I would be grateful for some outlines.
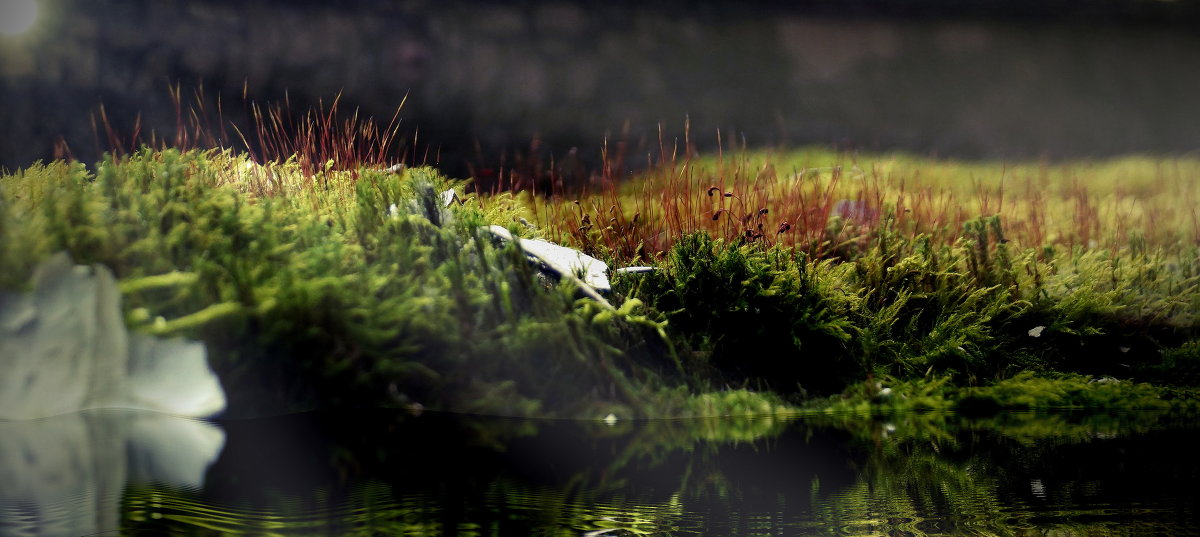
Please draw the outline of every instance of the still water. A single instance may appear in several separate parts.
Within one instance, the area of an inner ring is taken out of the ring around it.
[[[537,535],[612,536],[673,535],[1200,535],[1196,420],[1187,417],[1141,414],[1113,416],[1006,414],[985,418],[919,414],[885,420],[826,416],[620,422],[536,421],[427,413],[418,417],[396,412],[323,413],[216,423],[107,410],[25,422],[0,422],[0,535]]]

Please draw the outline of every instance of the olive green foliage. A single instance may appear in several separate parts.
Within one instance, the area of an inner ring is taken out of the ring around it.
[[[1170,267],[1190,262],[1184,253],[1168,261],[1159,256],[1136,252],[1119,254],[1078,248],[1058,254],[1052,248],[1015,250],[1007,243],[999,216],[967,221],[957,242],[937,244],[924,234],[908,240],[885,224],[871,236],[868,249],[851,260],[855,267],[855,283],[864,297],[862,349],[872,372],[908,377],[947,373],[972,384],[1007,377],[1023,370],[1064,370],[1091,374],[1130,376],[1137,372],[1129,365],[1156,359],[1158,350],[1195,331],[1196,276]]]
[[[1200,249],[1194,159],[1141,158],[1059,163],[966,163],[901,155],[873,155],[809,148],[794,152],[743,151],[708,155],[666,153],[632,181],[603,173],[600,191],[553,197],[534,209],[551,236],[618,263],[657,264],[663,273],[617,279],[619,290],[637,297],[663,317],[686,365],[732,386],[768,387],[790,393],[832,393],[861,381],[887,376],[907,380],[946,378],[951,386],[986,386],[1028,371],[1047,378],[1062,373],[1195,386],[1193,341],[1200,335]]]
[[[885,226],[878,231],[868,250],[853,259],[855,269],[853,277],[864,299],[860,315],[863,326],[861,341],[863,355],[872,371],[910,377],[936,372],[956,374],[965,379],[993,375],[1003,368],[996,353],[1005,351],[1009,341],[999,328],[1023,312],[1029,305],[1013,295],[1012,288],[998,282],[1000,278],[990,264],[986,241],[981,247],[970,240],[963,240],[953,245],[936,245],[927,236],[921,235],[912,240],[904,239]]]
[[[1183,344],[1179,347],[1163,350],[1161,363],[1151,364],[1145,367],[1144,373],[1147,378],[1157,383],[1171,385],[1195,387],[1200,385],[1200,340],[1194,339]]]
[[[853,385],[841,394],[823,400],[810,402],[804,412],[817,412],[828,415],[844,415],[852,421],[865,416],[905,417],[913,412],[929,412],[932,417],[918,419],[926,426],[947,419],[947,411],[954,411],[960,416],[993,416],[1002,411],[1078,411],[1106,413],[1137,412],[1147,419],[1169,412],[1173,415],[1189,415],[1200,408],[1200,393],[1193,389],[1169,387],[1107,377],[1093,377],[1069,373],[1035,373],[1031,371],[1022,371],[1014,376],[982,386],[957,386],[948,375],[930,379],[903,379],[887,376]]]
[[[77,162],[36,165],[0,178],[0,287],[21,288],[38,261],[62,249],[80,263],[103,263],[118,275],[129,325],[147,332],[204,339],[235,407],[250,412],[282,401],[313,406],[417,406],[515,415],[660,416],[773,413],[808,395],[841,394],[847,405],[879,405],[877,382],[885,381],[909,398],[905,408],[948,408],[964,397],[957,387],[980,387],[971,400],[1002,408],[1116,405],[1121,397],[1169,399],[1174,394],[1089,382],[1107,377],[1185,386],[1200,384],[1197,323],[1200,307],[1200,248],[1181,243],[1168,248],[1126,233],[1127,245],[1100,249],[1077,242],[1031,246],[1010,240],[1001,215],[959,219],[956,231],[935,226],[934,214],[878,201],[876,220],[822,235],[807,249],[766,234],[715,238],[706,230],[669,237],[667,255],[649,258],[657,272],[613,275],[612,307],[578,296],[576,288],[539,277],[516,246],[496,242],[480,227],[498,223],[525,237],[540,233],[522,223],[528,198],[503,194],[444,205],[439,192],[460,186],[427,169],[409,169],[400,174],[368,169],[306,171],[294,160],[261,165],[229,152],[142,151],[128,157],[109,158],[90,170]],[[828,193],[803,216],[825,224],[834,200]],[[737,209],[739,196],[716,200]]]
[[[1028,371],[1046,373],[1057,371],[1153,380],[1194,362],[1194,345],[1173,348],[1195,334],[1200,301],[1192,253],[1107,252],[1076,248],[1063,254],[1050,249],[1011,249],[998,216],[967,221],[957,241],[939,244],[926,234],[908,238],[893,230],[887,218],[847,259],[816,259],[782,247],[750,242],[726,243],[702,233],[680,237],[657,273],[620,279],[617,286],[663,314],[672,337],[681,343],[686,360],[695,369],[711,368],[726,382],[762,385],[792,393],[799,388],[829,394],[863,378],[880,375],[909,379],[948,376],[954,385],[986,385]]]
[[[741,238],[793,247],[817,257],[853,255],[867,235],[885,223],[910,238],[924,233],[939,245],[956,241],[969,221],[998,215],[1005,225],[1004,238],[1017,254],[1028,248],[1053,247],[1069,251],[1076,247],[1113,252],[1123,249],[1174,253],[1200,245],[1200,185],[1194,179],[1200,171],[1200,160],[1192,157],[1132,156],[1107,160],[1004,162],[975,161],[967,162],[897,153],[876,154],[811,147],[785,151],[734,149],[699,156],[690,145],[677,152],[666,150],[632,181],[625,177],[625,167],[609,166],[599,170],[590,187],[532,205],[551,237],[609,253],[623,262],[664,256],[678,238],[701,230],[728,241]]]
[[[706,233],[682,237],[668,256],[668,270],[632,277],[632,293],[666,316],[671,335],[684,345],[698,368],[712,367],[728,379],[750,379],[790,393],[800,387],[832,388],[857,374],[857,364],[850,359],[847,350],[853,328],[845,314],[845,302],[828,296],[810,274],[809,264],[781,249],[764,249],[712,240]]]
[[[455,186],[429,169],[407,170],[403,175],[365,170],[306,177],[289,163],[261,166],[225,152],[142,151],[128,157],[102,161],[93,172],[78,163],[39,165],[0,179],[0,272],[5,287],[22,287],[35,263],[52,253],[64,249],[79,263],[101,263],[113,269],[123,291],[128,323],[143,331],[199,338],[208,344],[210,359],[229,391],[232,414],[297,410],[321,406],[413,406],[516,415],[602,416],[611,411],[623,416],[653,411],[652,399],[662,380],[676,374],[657,325],[637,315],[636,303],[597,319],[601,310],[588,300],[577,300],[571,287],[542,283],[516,246],[497,243],[479,227],[492,222],[470,204],[444,207],[437,193]]]
[[[1160,391],[1147,384],[1122,381],[1109,377],[1096,379],[1078,375],[1065,375],[1054,378],[1036,377],[1027,371],[1012,378],[1006,379],[989,386],[969,388],[962,391],[957,402],[957,409],[971,411],[988,411],[1002,409],[1076,409],[1089,408],[1112,409],[1162,409],[1168,405],[1161,397]]]

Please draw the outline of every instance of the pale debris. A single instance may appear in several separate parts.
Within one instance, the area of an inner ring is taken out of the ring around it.
[[[656,271],[658,269],[655,267],[643,266],[633,266],[629,267],[626,267],[615,269],[614,272],[621,273],[635,274],[638,273],[647,273]]]
[[[607,276],[608,267],[606,263],[576,250],[537,239],[518,239],[516,241],[525,253],[533,257],[558,274],[576,277],[596,291],[607,292],[612,289]],[[506,228],[492,224],[485,229],[504,240],[513,241],[514,238]]]
[[[442,200],[444,207],[448,208],[457,201],[460,205],[465,203],[457,194],[453,189],[448,189],[440,194],[440,199]],[[399,211],[397,205],[393,203],[389,205],[388,212],[388,216],[393,218],[399,215]]]
[[[461,205],[463,202],[457,195],[453,189],[448,189],[440,194],[441,200],[443,201],[444,207],[450,207],[453,203],[457,202]]]

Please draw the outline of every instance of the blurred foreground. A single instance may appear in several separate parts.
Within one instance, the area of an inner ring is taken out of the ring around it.
[[[41,0],[42,17],[30,32],[0,39],[0,167],[14,169],[51,156],[60,134],[83,162],[97,161],[108,140],[96,140],[87,118],[102,103],[118,131],[128,136],[139,117],[142,134],[174,132],[176,116],[166,85],[182,82],[186,94],[201,85],[214,117],[219,95],[226,121],[247,125],[242,102],[289,102],[295,114],[342,94],[342,109],[388,119],[407,94],[403,119],[406,138],[420,130],[416,162],[438,163],[451,176],[524,160],[561,162],[578,158],[595,164],[603,140],[627,142],[635,166],[655,147],[661,123],[669,140],[680,136],[689,117],[693,140],[713,148],[719,128],[726,147],[744,142],[753,147],[818,143],[875,150],[899,149],[943,156],[1006,158],[1095,156],[1134,153],[1183,153],[1200,148],[1200,126],[1193,120],[1200,79],[1190,60],[1200,52],[1200,39],[1188,23],[1199,18],[1192,2],[950,2],[810,1],[798,6],[772,2],[610,3],[601,7],[563,1],[516,5],[487,1],[421,2],[231,2]]]

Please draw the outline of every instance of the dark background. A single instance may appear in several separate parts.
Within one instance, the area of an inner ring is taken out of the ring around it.
[[[504,155],[528,151],[562,160],[574,146],[584,158],[598,158],[604,140],[628,139],[639,152],[655,147],[660,123],[668,140],[681,135],[689,118],[692,139],[703,148],[734,141],[754,146],[821,144],[875,150],[899,149],[950,157],[1016,159],[1108,156],[1136,152],[1179,154],[1200,149],[1200,6],[1190,0],[810,0],[798,2],[618,2],[336,1],[41,0],[41,20],[27,35],[0,37],[0,167],[13,168],[51,157],[60,136],[79,159],[92,162],[109,143],[94,136],[90,119],[101,102],[116,130],[129,134],[140,113],[142,132],[171,133],[177,124],[168,84],[180,83],[185,100],[201,84],[211,112],[219,94],[226,121],[242,121],[244,102],[290,101],[294,113],[341,94],[340,108],[388,120],[407,94],[401,115],[406,133],[420,128],[419,144],[451,174],[465,175],[465,164],[494,165]]]

